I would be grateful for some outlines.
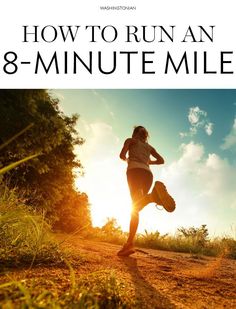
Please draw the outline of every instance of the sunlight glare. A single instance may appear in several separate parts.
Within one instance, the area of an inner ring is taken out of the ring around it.
[[[87,167],[86,175],[77,179],[76,184],[79,190],[86,192],[89,197],[89,202],[91,205],[91,213],[93,226],[103,226],[106,222],[108,218],[115,218],[119,226],[121,226],[122,230],[127,231],[129,226],[131,207],[131,201],[127,184],[124,166],[122,163],[109,159],[111,160],[105,160],[101,163],[92,165]]]

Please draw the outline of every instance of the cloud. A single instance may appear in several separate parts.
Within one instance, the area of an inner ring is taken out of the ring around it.
[[[235,116],[233,125],[231,129],[229,134],[224,138],[224,142],[221,146],[221,149],[225,150],[230,149],[236,150],[236,116]]]
[[[181,154],[178,160],[174,161],[168,166],[162,168],[159,178],[165,183],[174,197],[177,205],[175,221],[179,224],[185,226],[189,224],[190,226],[194,225],[199,226],[205,223],[207,224],[211,233],[224,233],[231,226],[236,215],[236,196],[235,192],[236,182],[235,178],[236,170],[236,166],[223,159],[218,155],[214,153],[206,153],[204,145],[191,142],[190,143],[181,145],[180,150]]]
[[[83,119],[80,123],[79,130],[80,134],[85,138],[85,143],[83,146],[79,146],[76,151],[79,152],[79,156],[81,157],[82,162],[86,162],[91,160],[91,158],[96,158],[97,162],[103,160],[111,155],[115,155],[115,152],[119,144],[119,138],[114,134],[112,126],[104,122],[100,122],[88,123]]]
[[[194,126],[194,125],[198,126],[200,123],[201,118],[203,118],[207,116],[207,113],[199,108],[198,106],[194,107],[191,107],[189,110],[188,119],[191,125]]]
[[[190,107],[188,115],[188,120],[190,124],[190,127],[188,132],[180,132],[180,137],[183,138],[188,136],[192,136],[196,135],[199,129],[203,129],[208,136],[212,135],[213,131],[213,123],[209,121],[209,120],[207,117],[207,112],[203,110],[202,110],[197,106],[193,107]]]
[[[205,133],[206,131],[207,135],[210,135],[208,136],[212,135],[213,131],[213,123],[210,122],[206,124],[204,128],[205,128]]]

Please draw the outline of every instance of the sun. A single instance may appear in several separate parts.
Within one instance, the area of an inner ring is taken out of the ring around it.
[[[91,169],[88,169],[86,175],[77,179],[76,180],[76,187],[81,191],[87,193],[90,205],[93,226],[101,227],[105,224],[108,218],[115,218],[119,226],[125,231],[129,230],[129,225],[131,210],[131,205],[132,205],[127,183],[126,178],[125,171],[120,168],[120,166],[112,165],[112,170],[110,167],[111,165],[107,163],[102,165],[92,166]]]
[[[132,204],[126,177],[126,165],[119,161],[113,158],[104,158],[101,160],[92,160],[86,167],[86,173],[84,177],[80,177],[76,179],[76,186],[78,190],[87,193],[90,205],[92,222],[94,227],[101,227],[106,223],[108,218],[115,218],[118,224],[125,233],[129,228]],[[139,222],[138,233],[144,233],[145,230],[150,231],[158,231],[161,233],[167,233],[171,226],[176,226],[176,222],[173,222],[174,218],[164,211],[157,210],[153,203],[146,206],[140,213],[140,218]],[[154,170],[154,179],[158,179],[156,175]]]
[[[94,226],[103,226],[106,222],[108,218],[115,218],[118,224],[122,228],[123,232],[128,230],[131,210],[131,202],[129,196],[122,194],[121,188],[116,188],[117,195],[115,196],[112,191],[108,192],[104,195],[99,192],[93,192],[90,199],[91,201],[91,209],[92,221]]]
[[[85,192],[86,192],[89,198],[93,226],[101,227],[106,223],[108,218],[115,218],[122,230],[126,232],[129,230],[129,226],[132,204],[125,175],[121,174],[115,175],[118,177],[111,177],[110,171],[104,171],[103,176],[95,173],[95,169],[93,169],[93,173],[87,175],[87,177],[77,179],[77,186]],[[158,210],[153,203],[146,206],[140,213],[140,220],[138,230],[139,233],[144,233],[145,230],[149,231],[158,231],[162,234],[167,233],[169,228],[170,222],[169,214],[164,211],[160,206]]]

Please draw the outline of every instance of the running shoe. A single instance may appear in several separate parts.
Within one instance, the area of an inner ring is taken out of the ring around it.
[[[119,256],[123,256],[125,257],[130,255],[136,252],[135,251],[135,250],[133,245],[125,244],[121,250],[119,251],[118,251],[117,255]]]
[[[153,201],[159,205],[162,205],[165,209],[165,210],[169,212],[173,212],[175,209],[175,207],[176,205],[174,200],[167,191],[166,187],[165,186],[162,182],[158,181],[156,181],[153,189],[151,194]]]

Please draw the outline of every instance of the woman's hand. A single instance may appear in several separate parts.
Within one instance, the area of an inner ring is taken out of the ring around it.
[[[155,165],[160,164],[158,160],[149,160],[148,164],[151,165]]]
[[[164,164],[164,159],[152,146],[151,149],[151,155],[157,160],[149,160],[150,163],[148,164]]]

